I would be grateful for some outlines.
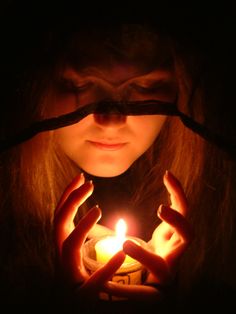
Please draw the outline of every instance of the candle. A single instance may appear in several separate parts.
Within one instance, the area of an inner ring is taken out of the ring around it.
[[[95,245],[96,258],[98,262],[105,263],[109,261],[112,256],[113,256],[119,251],[123,249],[123,243],[130,238],[126,238],[126,229],[127,229],[125,221],[121,219],[117,222],[116,227],[116,232],[115,236],[108,236],[103,239],[98,241]],[[124,261],[124,264],[126,264],[135,262],[135,260],[129,256],[127,255]],[[131,238],[132,242],[133,241],[139,245],[139,243]]]
[[[128,239],[143,247],[148,249],[148,246],[146,242],[138,238],[134,237],[126,237],[126,226],[125,222],[121,218],[116,225],[115,235],[108,235],[104,237],[97,238],[93,238],[85,242],[83,246],[83,259],[84,265],[89,274],[96,272],[103,264],[108,262],[112,256],[122,249],[124,241]],[[121,266],[112,276],[109,280],[119,284],[130,285],[138,285],[142,283],[146,275],[146,271],[143,267],[141,263],[127,255],[124,262]],[[99,292],[99,298],[103,300],[120,300],[127,299],[121,297],[115,296],[110,293],[104,292]]]

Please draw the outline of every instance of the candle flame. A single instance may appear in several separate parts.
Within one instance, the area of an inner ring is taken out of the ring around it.
[[[123,219],[119,219],[116,225],[116,237],[122,241],[123,240],[124,242],[126,234],[127,226],[124,220]]]

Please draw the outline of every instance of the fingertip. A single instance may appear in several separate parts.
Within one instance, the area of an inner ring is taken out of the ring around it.
[[[158,209],[157,211],[157,215],[160,219],[164,220],[162,219],[166,216],[164,215],[169,212],[169,207],[162,204],[161,204]]]
[[[126,240],[123,244],[123,249],[125,253],[129,253],[136,249],[137,245],[138,244],[136,244],[131,240]]]
[[[97,213],[99,217],[99,220],[101,218],[102,214],[101,208],[100,208],[98,204],[94,206],[94,209]]]
[[[100,220],[100,219],[102,215],[101,209],[100,209],[98,205],[96,205],[90,209],[87,213],[86,215],[87,217],[89,216],[93,218],[93,220],[97,221]]]
[[[167,182],[173,185],[174,184],[179,186],[181,185],[179,181],[175,176],[170,170],[166,170],[164,176],[164,183],[166,179],[166,183]]]
[[[72,189],[70,190],[72,191],[79,188],[81,186],[85,183],[85,178],[83,173],[80,173],[76,175],[71,182],[68,187],[68,188]]]
[[[94,211],[96,212],[99,217],[103,216],[102,215],[102,213],[101,209],[97,203],[94,207]]]
[[[91,180],[84,182],[81,186],[84,190],[85,188],[86,194],[87,192],[90,196],[92,194],[94,189],[94,185],[92,180]]]
[[[113,256],[111,258],[107,263],[109,265],[116,268],[121,266],[123,263],[126,257],[126,253],[122,250],[119,251]]]
[[[169,170],[166,170],[163,176],[163,182],[166,187],[168,186],[169,178]]]
[[[81,181],[81,183],[78,187],[77,190],[82,189],[86,191],[90,191],[90,190],[92,191],[94,187],[92,180],[88,181],[82,183]]]
[[[116,253],[116,257],[118,258],[122,261],[124,261],[126,257],[126,253],[122,250]]]
[[[161,216],[163,204],[162,204],[158,207],[157,211],[157,215],[161,220]]]
[[[93,189],[94,185],[92,180],[89,180],[88,183],[90,186],[91,187],[92,187]]]
[[[84,184],[85,180],[85,177],[83,172],[79,173],[74,179],[74,181],[76,181],[81,184]]]
[[[170,170],[166,170],[163,177],[164,183],[167,182],[169,182],[173,177],[174,179],[174,176],[171,172]]]
[[[166,170],[164,174],[164,177],[167,178],[170,172],[169,170]]]
[[[164,185],[166,186],[167,190],[170,194],[174,194],[178,193],[184,194],[184,191],[182,186],[179,180],[169,171],[166,172],[164,176]]]

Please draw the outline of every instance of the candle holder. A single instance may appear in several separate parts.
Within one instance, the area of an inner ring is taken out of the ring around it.
[[[134,260],[132,262],[124,263],[120,267],[110,280],[119,284],[124,284],[128,285],[135,284],[142,284],[146,275],[146,271],[142,265],[138,261]],[[89,240],[83,245],[83,258],[84,264],[88,272],[91,274],[104,265],[104,263],[97,261],[96,256],[95,246],[97,242],[106,238],[107,237],[100,237],[102,238],[97,238]],[[124,298],[117,297],[104,292],[100,294],[100,299],[113,301],[114,300],[124,300]],[[128,237],[127,240],[133,240],[137,243],[144,247],[148,248],[148,244],[144,241],[138,238],[134,237]]]

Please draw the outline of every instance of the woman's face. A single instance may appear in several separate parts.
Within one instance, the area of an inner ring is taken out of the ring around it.
[[[75,110],[90,103],[106,100],[117,101],[128,101],[159,100],[170,103],[176,100],[176,86],[173,71],[173,66],[167,46],[160,43],[155,34],[147,32],[141,33],[139,26],[133,38],[132,31],[129,38],[126,34],[120,40],[121,46],[112,47],[113,35],[110,43],[107,39],[101,44],[100,40],[95,43],[91,36],[85,36],[85,41],[78,40],[79,46],[73,48],[70,57],[73,65],[64,69],[56,87],[52,107],[56,108],[56,114],[64,114]],[[166,117],[162,115],[150,115],[128,116],[116,114],[90,114],[77,123],[54,131],[57,142],[66,155],[84,171],[92,175],[100,177],[114,177],[123,173],[143,154],[148,150],[158,136]]]
[[[167,116],[155,115],[127,116],[116,114],[90,114],[76,124],[56,130],[55,133],[57,141],[64,153],[84,171],[92,175],[102,177],[112,177],[120,175],[124,172],[144,153],[148,150],[157,137]],[[169,102],[174,101],[176,96],[176,89],[173,74],[170,70],[156,69],[152,71],[136,66],[123,63],[115,63],[110,66],[98,66],[88,67],[80,71],[76,71],[71,68],[67,68],[63,74],[63,92],[57,94],[56,102],[57,108],[60,108],[60,114],[75,110],[79,106],[83,106],[89,103],[99,101],[103,99],[111,99],[117,101],[128,100],[132,101],[154,99]]]

